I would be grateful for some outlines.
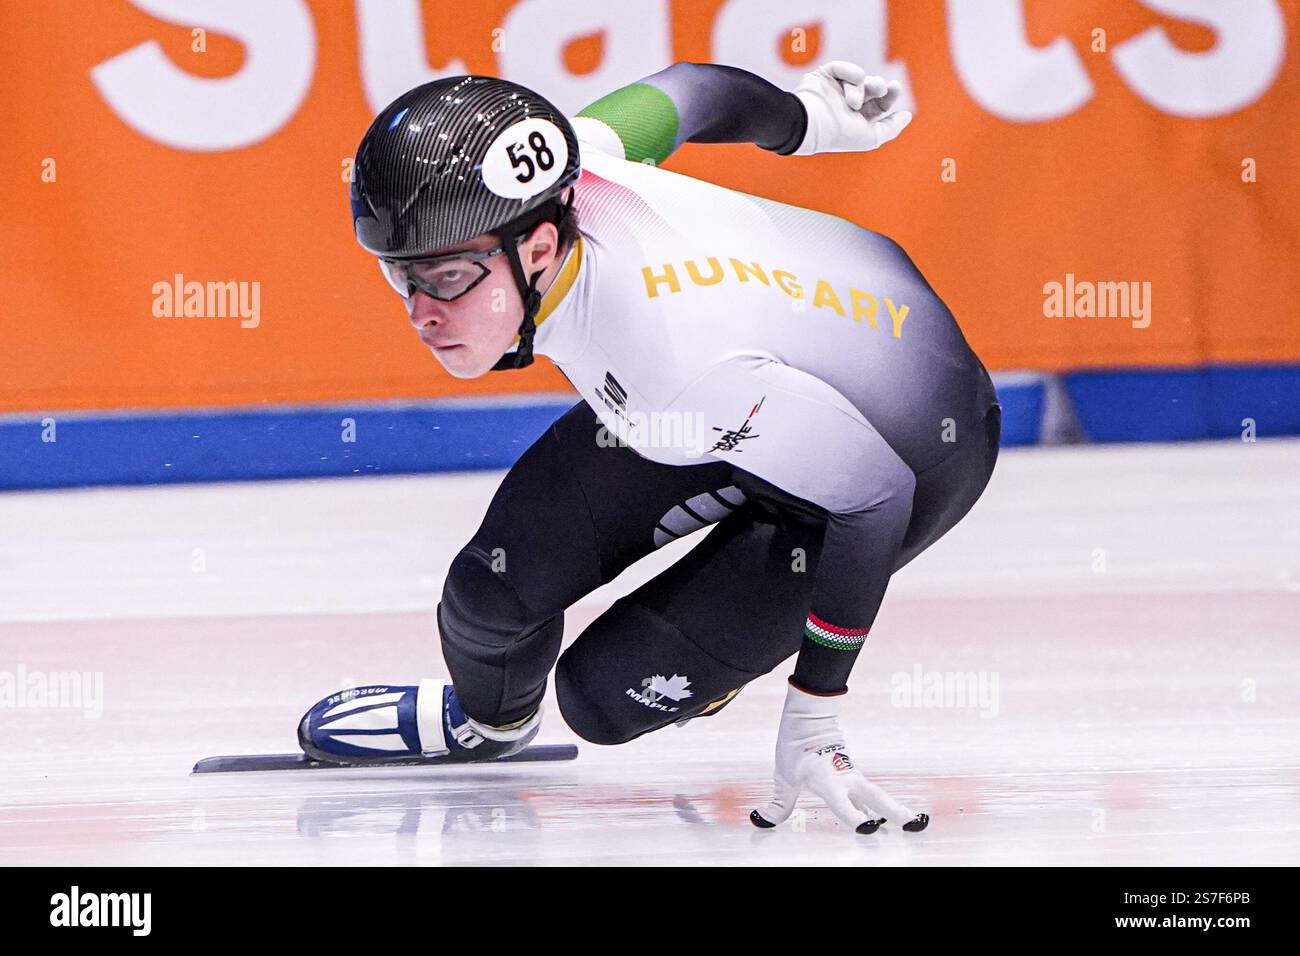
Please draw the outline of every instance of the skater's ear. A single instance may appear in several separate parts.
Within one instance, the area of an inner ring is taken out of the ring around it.
[[[536,226],[521,245],[521,257],[527,270],[543,269],[560,255],[560,236],[556,225],[548,221],[543,221]]]

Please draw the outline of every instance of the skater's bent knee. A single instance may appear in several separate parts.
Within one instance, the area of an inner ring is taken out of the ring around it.
[[[444,626],[456,631],[467,629],[479,634],[499,634],[506,638],[512,638],[531,624],[528,612],[503,570],[494,567],[494,557],[471,545],[461,550],[453,560],[446,579],[439,611]]]
[[[562,655],[555,672],[555,689],[560,712],[568,726],[583,739],[591,744],[614,745],[625,743],[645,732],[649,728],[633,726],[619,719],[604,706],[598,697],[587,693],[574,673],[570,662]]]

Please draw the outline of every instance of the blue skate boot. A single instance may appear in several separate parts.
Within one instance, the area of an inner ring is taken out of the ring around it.
[[[490,727],[465,716],[451,684],[441,679],[425,679],[417,686],[372,685],[350,689],[332,695],[315,704],[301,719],[298,731],[299,744],[307,756],[326,763],[351,764],[416,762],[440,756],[450,762],[471,762],[497,759],[520,751],[537,735],[541,720],[541,705],[532,716],[505,727]]]

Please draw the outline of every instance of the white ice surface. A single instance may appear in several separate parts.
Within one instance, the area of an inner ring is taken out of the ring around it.
[[[760,833],[747,822],[748,809],[766,802],[785,668],[751,685],[721,714],[609,749],[584,744],[576,763],[190,777],[188,768],[202,755],[292,751],[296,718],[317,697],[355,682],[408,682],[443,672],[432,613],[449,559],[473,532],[501,474],[114,489],[0,495],[0,864],[274,863],[981,864],[1300,864],[1300,440],[1005,451],[988,492],[963,524],[896,577],[846,698],[843,721],[858,765],[895,796],[932,813],[928,831],[855,836],[807,797],[800,824]],[[102,675],[102,708],[5,703],[4,677],[76,671]],[[890,689],[917,669],[996,677],[996,695],[966,706],[905,706]],[[699,537],[667,547],[569,612],[568,640],[604,607],[694,545]],[[540,742],[576,742],[551,702]]]

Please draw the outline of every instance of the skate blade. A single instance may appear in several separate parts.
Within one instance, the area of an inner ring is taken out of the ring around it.
[[[192,773],[250,772],[315,769],[359,769],[379,767],[467,766],[504,763],[566,761],[575,759],[579,753],[576,744],[532,745],[513,755],[475,762],[452,760],[447,755],[427,757],[409,757],[390,760],[369,760],[352,763],[339,763],[316,760],[302,753],[283,754],[215,756],[201,759],[194,766]]]

